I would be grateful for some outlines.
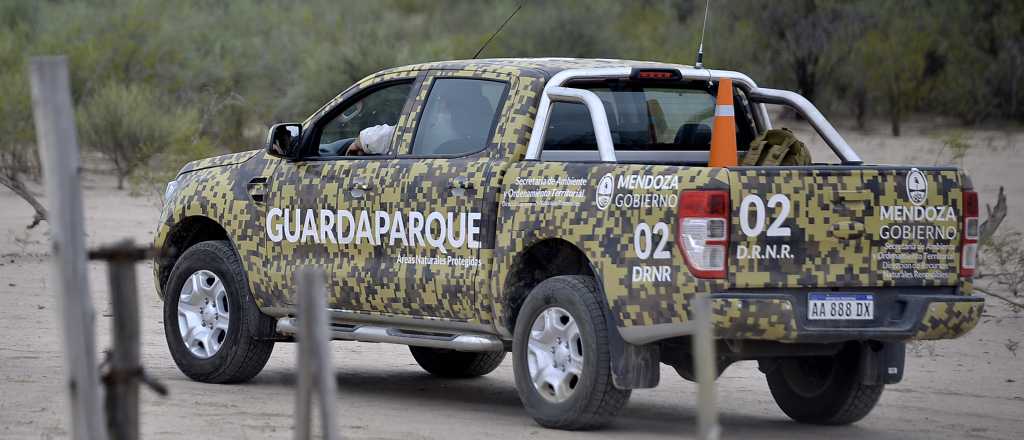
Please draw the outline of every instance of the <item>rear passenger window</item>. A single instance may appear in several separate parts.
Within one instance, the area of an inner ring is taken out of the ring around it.
[[[589,90],[597,95],[603,104],[608,120],[610,134],[619,162],[670,163],[706,163],[710,144],[716,100],[712,90],[690,83],[667,85],[663,84],[584,82],[569,86]],[[542,160],[561,161],[594,161],[600,159],[590,115],[585,105],[578,103],[555,102],[552,107],[542,149]],[[738,151],[746,151],[757,130],[746,112],[746,99],[738,89],[735,93]]]
[[[604,106],[608,119],[610,132],[617,151],[643,150],[648,151],[709,150],[715,105],[715,98],[707,90],[663,87],[643,87],[637,85],[613,89],[608,87],[585,87],[599,96]],[[582,103],[554,103],[544,146],[544,150],[596,150],[596,142],[589,113]]]
[[[411,154],[425,156],[442,155],[460,155],[479,151],[485,148],[491,139],[494,128],[497,123],[499,110],[506,94],[507,85],[503,82],[486,80],[451,78],[435,79],[418,123]]]

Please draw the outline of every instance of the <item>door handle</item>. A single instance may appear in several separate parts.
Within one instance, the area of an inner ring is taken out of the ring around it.
[[[449,181],[448,189],[450,194],[457,197],[462,197],[466,196],[466,192],[472,190],[474,186],[473,182],[469,181],[465,176],[458,176]]]
[[[449,184],[449,189],[471,189],[475,188],[474,184],[465,177],[460,176],[451,180]]]
[[[257,203],[264,203],[266,198],[266,187],[267,177],[256,177],[247,182],[247,192],[252,200]]]
[[[353,184],[349,188],[351,191],[356,189],[364,191],[372,190],[373,186],[367,179],[358,177],[353,180]]]
[[[353,179],[352,183],[349,187],[349,191],[352,196],[356,198],[360,198],[364,196],[366,192],[368,192],[373,189],[373,185],[365,178],[359,177]]]

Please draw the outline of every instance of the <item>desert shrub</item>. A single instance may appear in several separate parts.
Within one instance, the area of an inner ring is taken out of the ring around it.
[[[161,201],[165,184],[174,178],[182,166],[191,161],[221,154],[223,151],[215,146],[212,140],[198,134],[199,129],[197,124],[191,128],[196,135],[182,141],[172,143],[165,149],[153,155],[146,167],[142,166],[132,173],[129,180],[133,194],[153,197],[156,201]],[[182,126],[196,121],[198,112],[194,110],[182,111],[180,116],[183,120]]]
[[[988,280],[991,284],[1011,293],[1015,296],[1019,296],[1024,289],[1024,234],[1013,229],[1007,229],[999,232],[981,248],[981,260],[978,264],[982,271],[980,278],[984,280]]]
[[[78,113],[80,138],[86,146],[99,152],[108,160],[116,173],[118,189],[123,189],[125,179],[156,155],[162,152],[175,151],[177,145],[195,142],[196,113],[177,109],[164,103],[156,92],[142,85],[127,85],[111,83],[104,86],[94,95],[79,106]]]
[[[950,162],[963,167],[963,161],[974,145],[962,130],[956,130],[948,132],[940,138],[942,146],[939,153],[935,159],[935,165],[944,158],[944,154],[948,152],[949,156]]]

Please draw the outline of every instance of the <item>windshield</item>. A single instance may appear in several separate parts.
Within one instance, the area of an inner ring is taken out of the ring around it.
[[[598,95],[605,107],[613,142],[617,151],[705,151],[709,150],[716,101],[712,90],[695,87],[691,84],[646,86],[642,84],[604,83],[593,85],[573,85],[572,87],[587,89]],[[544,144],[544,150],[596,150],[596,142],[589,113],[584,104],[557,102],[553,106]],[[740,149],[744,150],[753,136],[751,127],[741,127],[741,110],[737,104],[737,138]]]

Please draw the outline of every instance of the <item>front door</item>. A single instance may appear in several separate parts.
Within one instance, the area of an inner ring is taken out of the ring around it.
[[[274,290],[281,292],[287,304],[294,304],[295,293],[294,272],[300,267],[309,265],[323,268],[327,274],[328,302],[331,309],[368,310],[378,301],[374,287],[380,281],[379,260],[382,256],[373,223],[377,210],[377,192],[386,182],[388,166],[397,145],[394,130],[407,110],[415,72],[410,72],[406,78],[355,88],[344,96],[339,103],[305,126],[302,159],[281,163],[267,182],[268,213],[266,218],[267,248],[263,254],[270,257],[266,263]],[[378,144],[372,153],[365,147],[357,153],[351,145],[371,126],[379,134],[382,130],[391,134],[376,140]]]

